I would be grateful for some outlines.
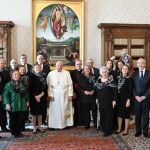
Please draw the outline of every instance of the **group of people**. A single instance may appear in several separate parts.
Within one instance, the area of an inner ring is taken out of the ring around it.
[[[104,134],[104,136],[108,136],[114,132],[118,135],[123,129],[123,134],[124,136],[128,134],[129,127],[129,123],[131,111],[131,105],[135,106],[134,107],[135,115],[135,122],[136,130],[135,137],[140,136],[143,132],[144,137],[149,138],[148,130],[149,122],[150,98],[150,72],[146,68],[146,60],[143,58],[139,58],[137,61],[137,69],[133,71],[130,66],[120,59],[116,62],[114,68],[114,63],[111,59],[105,62],[105,65],[100,68],[100,69],[93,67],[94,62],[92,58],[88,58],[85,65],[82,69],[82,61],[78,59],[75,63],[75,70],[71,71],[71,75],[73,83],[74,99],[73,98],[74,114],[74,126],[85,126],[86,130],[90,127],[91,117],[92,112],[93,123],[95,128],[100,129]]]
[[[43,132],[45,131],[41,128],[41,124],[45,124],[48,116],[48,129],[62,129],[74,126],[82,126],[86,129],[90,128],[91,119],[93,120],[93,124],[96,129],[100,129],[104,134],[105,137],[113,133],[116,128],[115,134],[121,133],[123,127],[122,123],[124,119],[124,127],[123,135],[127,135],[128,133],[130,114],[131,101],[134,101],[135,111],[136,137],[140,136],[143,132],[144,137],[149,138],[148,131],[149,122],[150,94],[150,73],[146,68],[146,60],[140,57],[137,61],[138,70],[132,73],[128,64],[119,59],[115,65],[115,70],[114,67],[114,62],[111,60],[106,61],[105,65],[100,68],[100,69],[93,67],[94,62],[92,58],[88,58],[82,69],[82,60],[75,60],[75,69],[70,71],[70,72],[63,69],[63,62],[61,61],[56,62],[56,69],[50,72],[50,67],[44,63],[44,58],[41,54],[37,56],[37,63],[33,66],[27,63],[27,55],[23,54],[20,57],[20,64],[18,65],[17,60],[13,59],[10,63],[10,67],[6,67],[4,59],[0,58],[0,126],[3,131],[9,130],[6,128],[7,120],[6,111],[8,111],[9,117],[9,126],[11,134],[15,137],[23,136],[22,131],[24,129],[26,121],[30,112],[33,117],[33,134],[38,131]],[[47,114],[47,107],[49,108]]]

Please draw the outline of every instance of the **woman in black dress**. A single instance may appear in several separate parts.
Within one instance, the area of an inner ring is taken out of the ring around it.
[[[92,106],[94,106],[91,104],[95,103],[95,94],[94,89],[95,79],[94,75],[91,74],[91,70],[89,66],[87,65],[85,65],[83,69],[83,71],[80,75],[80,78],[78,79],[79,89],[79,100],[81,104],[81,109],[80,120],[79,118],[80,122],[81,120],[80,125],[86,126],[85,127],[87,130],[90,126],[90,120],[91,122],[90,115],[90,110],[92,110]]]
[[[111,134],[113,129],[113,124],[114,108],[116,104],[116,101],[117,87],[113,78],[111,75],[109,77],[109,71],[107,67],[101,67],[100,70],[100,76],[96,82],[95,86],[96,90],[96,94],[98,99],[100,115],[100,120],[102,131],[104,132],[104,136],[107,136]]]
[[[45,74],[41,72],[41,66],[37,64],[33,66],[33,73],[30,77],[29,87],[30,97],[30,111],[33,116],[33,122],[34,126],[33,133],[36,133],[36,122],[38,125],[38,130],[43,132],[44,130],[40,128],[42,121],[41,122],[42,116],[42,114],[44,110],[44,102],[46,99],[47,93],[47,89],[46,76]]]
[[[118,101],[117,106],[118,122],[118,128],[117,133],[120,133],[121,131],[122,124],[122,120],[125,119],[125,128],[123,134],[123,135],[127,135],[128,131],[129,122],[130,114],[130,102],[132,94],[132,81],[130,77],[129,76],[129,69],[128,65],[123,65],[122,69],[122,73],[121,75],[117,77],[118,81]]]
[[[114,70],[113,69],[114,65],[113,67],[113,61],[112,60],[108,60],[105,62],[105,66],[108,68],[109,72],[109,76],[110,75],[114,78],[115,82],[117,81],[117,77]]]

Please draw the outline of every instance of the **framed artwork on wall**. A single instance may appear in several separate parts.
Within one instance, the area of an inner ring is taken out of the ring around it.
[[[84,56],[84,0],[32,0],[32,13],[33,35],[33,62],[37,61],[36,60],[36,55],[41,54],[43,55],[45,59],[45,63],[49,64],[53,67],[58,60],[59,62],[59,60],[64,62],[65,68],[69,70],[73,68],[75,60],[79,59],[83,60]]]

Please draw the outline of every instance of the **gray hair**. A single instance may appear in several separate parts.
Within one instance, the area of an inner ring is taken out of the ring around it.
[[[102,71],[102,70],[106,70],[109,74],[109,71],[107,67],[105,66],[104,66],[100,67],[99,71],[100,69],[100,75]]]

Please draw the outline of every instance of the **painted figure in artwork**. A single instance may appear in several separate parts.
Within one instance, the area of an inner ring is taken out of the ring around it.
[[[41,23],[37,26],[40,27],[42,30],[43,28],[44,33],[47,27],[48,17],[49,16],[45,16],[41,15],[40,19],[41,17]]]
[[[63,10],[61,6],[60,5],[56,5],[54,9],[53,10],[51,18],[51,24],[52,30],[56,38],[59,39],[61,38],[63,34],[66,30],[66,26],[65,15]]]

